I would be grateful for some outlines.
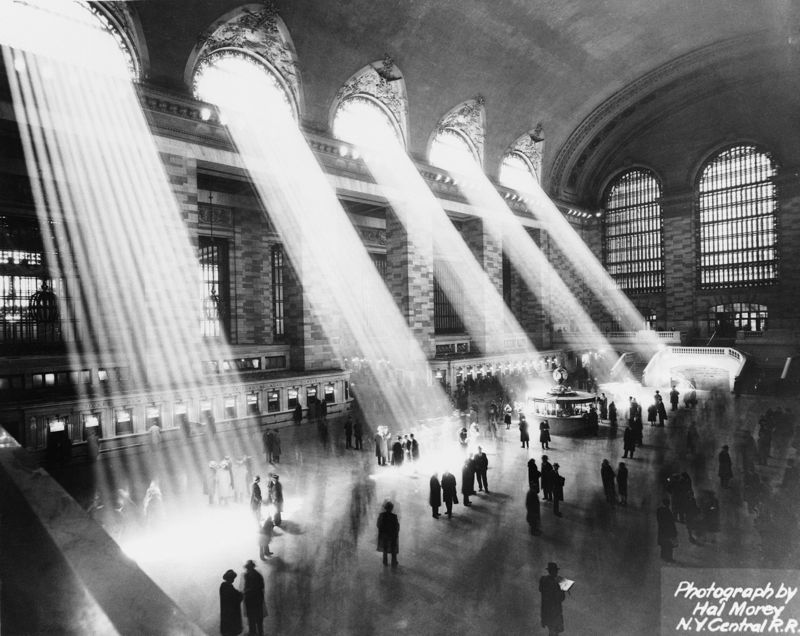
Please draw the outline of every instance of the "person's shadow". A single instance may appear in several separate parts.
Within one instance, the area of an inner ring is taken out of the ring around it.
[[[280,526],[275,527],[280,531],[280,534],[301,535],[305,533],[302,527],[298,524],[289,520],[283,519]]]

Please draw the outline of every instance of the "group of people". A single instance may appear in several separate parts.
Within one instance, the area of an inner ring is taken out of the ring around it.
[[[375,452],[378,465],[383,466],[389,464],[393,466],[399,467],[408,462],[415,462],[419,460],[420,454],[419,442],[413,434],[398,435],[394,442],[391,442],[392,436],[386,426],[379,426],[374,436]]]
[[[607,503],[616,504],[627,505],[628,487],[628,469],[624,462],[619,463],[616,474],[608,459],[603,459],[601,466],[601,479],[603,486],[605,496]]]
[[[248,490],[252,477],[252,458],[246,454],[234,459],[227,455],[220,461],[209,461],[204,487],[204,493],[208,498],[208,503],[212,505],[216,503],[223,505],[227,505],[232,502],[244,502],[249,494]]]
[[[263,621],[268,614],[265,597],[265,580],[251,559],[244,564],[244,571],[240,588],[233,586],[238,573],[231,569],[227,570],[222,577],[223,581],[219,587],[220,607],[220,631],[223,636],[237,636],[243,632],[242,604],[247,618],[249,636],[264,636]]]
[[[543,493],[542,500],[552,503],[554,515],[561,517],[560,504],[564,499],[564,487],[566,479],[559,472],[560,466],[557,462],[551,464],[547,455],[541,455],[541,467],[537,466],[535,458],[531,457],[527,462],[528,480],[529,489],[526,499],[527,520],[532,534],[537,536],[541,534],[541,522],[539,492]]]

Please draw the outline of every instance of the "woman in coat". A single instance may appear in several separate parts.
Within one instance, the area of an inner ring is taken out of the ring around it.
[[[430,480],[430,490],[429,503],[432,509],[432,514],[433,518],[439,518],[439,508],[442,502],[442,492],[441,494],[442,487],[438,478],[437,474],[433,474]]]
[[[243,594],[233,586],[233,582],[237,576],[235,572],[230,569],[223,574],[223,582],[220,586],[219,590],[220,602],[220,633],[224,636],[237,636],[242,633],[243,629],[241,606]]]
[[[383,564],[388,565],[387,555],[391,554],[391,562],[393,567],[398,565],[397,555],[399,546],[399,522],[396,515],[393,512],[393,503],[387,500],[384,505],[384,510],[380,514],[377,521],[378,537],[377,550],[383,553]]]

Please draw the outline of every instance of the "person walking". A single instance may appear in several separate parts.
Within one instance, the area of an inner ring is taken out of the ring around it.
[[[608,460],[609,459],[603,459],[601,466],[601,478],[605,495],[606,501],[612,504],[616,504],[615,479],[615,474]]]
[[[540,577],[539,588],[541,596],[541,626],[548,629],[549,636],[556,636],[564,631],[564,625],[562,604],[566,597],[565,592],[560,588],[558,573],[559,569],[557,563],[551,562],[547,565],[548,575]]]
[[[669,507],[670,501],[668,497],[662,498],[662,504],[657,510],[657,522],[658,526],[657,539],[658,544],[661,550],[660,555],[662,559],[668,562],[673,561],[673,550],[677,543],[677,530],[672,512]]]
[[[488,460],[487,455],[482,451],[482,447],[478,446],[477,452],[473,457],[479,492],[485,491],[488,495],[489,491],[487,480]]]
[[[529,489],[538,495],[540,488],[539,481],[541,474],[537,466],[534,458],[532,456],[527,463],[528,471],[528,477]]]
[[[442,474],[441,483],[443,500],[445,505],[448,518],[452,518],[452,506],[459,503],[457,496],[457,485],[455,476],[447,470]]]
[[[256,475],[251,488],[250,505],[251,510],[256,520],[257,525],[261,527],[261,516],[262,494],[260,486],[260,476]]]
[[[729,449],[728,445],[723,445],[718,457],[718,475],[720,479],[720,484],[722,488],[727,489],[733,476],[732,465],[732,461],[729,453]]]
[[[551,440],[550,433],[550,429],[549,424],[547,420],[541,421],[539,426],[540,434],[540,440],[541,446],[543,450],[549,450],[549,444]]]
[[[519,420],[520,439],[522,448],[529,448],[529,439],[528,424],[524,414],[521,413]]]
[[[636,447],[636,439],[635,434],[630,425],[627,425],[623,435],[623,447],[624,451],[623,458],[633,458]]]
[[[619,496],[619,503],[622,505],[627,505],[628,485],[628,470],[624,462],[619,462],[618,468],[616,476],[617,484],[617,489]]]
[[[220,604],[220,632],[222,636],[237,636],[243,632],[243,625],[241,609],[243,594],[232,585],[237,575],[233,570],[229,569],[222,576],[223,582],[220,586],[219,590]]]
[[[391,566],[395,568],[398,564],[397,556],[399,549],[399,531],[400,527],[397,517],[393,512],[394,504],[390,501],[386,501],[383,507],[383,511],[379,514],[377,522],[378,534],[378,539],[377,550],[383,554],[383,564],[388,566],[388,555],[391,554]]]
[[[430,487],[429,504],[432,510],[432,518],[440,518],[439,510],[442,502],[442,487],[440,482],[436,473],[434,473],[430,480]]]
[[[565,478],[559,474],[559,464],[554,462],[553,467],[553,475],[552,473],[553,487],[552,497],[553,503],[553,511],[556,516],[560,517],[563,515],[560,511],[560,502],[564,500],[564,488]]]
[[[538,489],[536,492],[530,488],[526,496],[526,520],[529,525],[530,534],[536,536],[541,536],[541,526],[540,503],[538,495]]]
[[[264,580],[262,576],[256,569],[255,564],[252,560],[248,560],[245,564],[245,568],[243,590],[243,599],[248,622],[248,636],[264,636],[263,625],[264,616],[267,615],[264,596],[265,590]]]

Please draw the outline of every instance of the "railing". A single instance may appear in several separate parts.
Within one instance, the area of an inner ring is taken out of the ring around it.
[[[742,361],[742,355],[737,351],[728,347],[669,347],[667,352],[677,355],[704,355],[725,356],[730,357],[738,361]]]

